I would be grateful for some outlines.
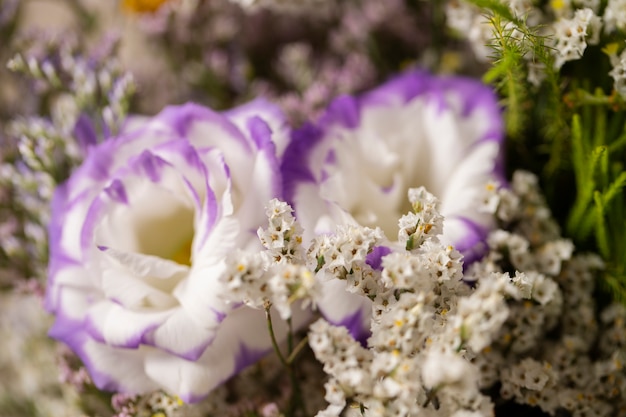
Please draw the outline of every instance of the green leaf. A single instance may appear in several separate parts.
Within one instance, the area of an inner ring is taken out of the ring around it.
[[[597,191],[594,194],[594,199],[595,205],[597,209],[596,222],[595,233],[596,241],[601,255],[607,260],[610,256],[610,248],[609,239],[607,235],[606,225],[604,213],[604,206],[602,200],[601,192]]]

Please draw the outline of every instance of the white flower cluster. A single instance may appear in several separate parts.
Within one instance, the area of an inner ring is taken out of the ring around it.
[[[612,34],[616,31],[626,31],[626,2],[622,0],[609,0],[603,9],[600,0],[558,0],[545,2],[543,6],[528,0],[507,0],[501,2],[510,8],[512,16],[523,21],[537,35],[547,38],[546,44],[554,57],[554,67],[558,70],[567,62],[580,59],[589,45],[599,45],[601,33]],[[481,9],[463,0],[447,0],[446,9],[447,25],[456,31],[468,40],[477,58],[488,61],[493,55],[494,51],[490,45],[494,45],[495,30],[491,16],[484,14]],[[517,41],[521,51],[527,51],[524,56],[528,69],[528,81],[535,85],[539,85],[544,80],[545,68],[536,58],[526,36],[519,31],[515,23],[504,20],[501,24],[507,39]],[[611,57],[612,69],[610,74],[615,80],[615,88],[620,95],[626,98],[625,66],[622,57],[618,58],[616,53],[619,46],[615,44]]]
[[[129,100],[135,89],[134,81],[130,74],[123,71],[119,62],[113,59],[101,61],[78,56],[75,43],[68,41],[59,45],[55,54],[41,59],[23,54],[16,54],[7,65],[10,70],[26,74],[36,80],[51,95],[53,102],[51,120],[35,117],[15,120],[7,129],[9,136],[16,138],[17,152],[14,156],[8,146],[4,148],[2,158],[9,162],[0,160],[0,186],[11,191],[10,203],[12,212],[21,214],[0,224],[0,253],[11,259],[14,265],[26,264],[25,271],[20,272],[27,277],[44,277],[47,256],[46,229],[50,221],[50,205],[55,187],[66,178],[71,168],[79,164],[85,155],[86,148],[98,141],[96,126],[102,126],[107,135],[117,132],[125,118]],[[93,121],[79,120],[95,109],[102,112],[103,120]],[[69,91],[62,86],[65,81],[70,86]],[[91,130],[87,136],[85,130]]]
[[[315,238],[307,253],[311,259],[310,264],[315,265],[315,273],[323,268],[322,272],[333,278],[346,280],[348,292],[360,293],[369,297],[376,285],[374,271],[367,261],[367,256],[377,244],[383,240],[383,232],[378,228],[374,229],[357,226],[339,226],[335,234],[331,235],[322,235]]]
[[[367,350],[354,340],[345,329],[331,325],[322,320],[310,328],[310,344],[317,358],[331,378],[326,386],[326,397],[331,405],[317,416],[339,415],[342,410],[359,410],[365,416],[379,416],[388,415],[411,416],[427,409],[439,415],[449,415],[462,410],[473,411],[490,409],[490,400],[479,392],[477,373],[471,363],[462,356],[466,349],[465,340],[459,340],[460,328],[466,326],[478,335],[494,327],[496,333],[500,326],[489,326],[483,330],[484,313],[492,314],[493,305],[498,302],[506,309],[504,298],[484,285],[484,291],[475,293],[489,300],[488,292],[493,294],[497,301],[481,305],[478,312],[467,310],[458,311],[459,299],[472,290],[463,281],[461,256],[454,248],[440,244],[436,236],[442,232],[442,220],[437,211],[437,200],[421,187],[408,192],[413,211],[400,219],[400,247],[382,258],[382,270],[369,268],[367,291],[359,291],[373,301],[371,331]],[[454,319],[467,311],[466,320]],[[446,325],[451,322],[461,323],[457,327]],[[364,228],[364,233],[372,231]]]
[[[440,208],[440,204],[437,198],[433,195],[427,192],[424,187],[421,187],[408,190],[408,197],[412,207],[413,211],[401,217],[399,223],[398,242],[405,245],[407,250],[411,250],[419,247],[429,238],[439,236],[443,231],[443,217],[439,212]]]
[[[243,302],[251,308],[265,308],[268,302],[277,309],[283,320],[291,318],[291,305],[298,300],[302,300],[304,308],[316,297],[319,290],[315,274],[305,264],[304,251],[302,245],[302,230],[292,214],[292,209],[285,203],[273,198],[269,203],[266,212],[269,222],[268,229],[259,228],[257,234],[266,250],[262,252],[252,252],[236,251],[227,258],[226,272],[220,278],[229,290],[228,294],[233,302]]]
[[[429,237],[410,251],[396,250],[382,258],[382,270],[372,270],[373,282],[366,295],[373,301],[371,332],[366,349],[351,338],[345,329],[333,326],[322,320],[310,328],[310,345],[330,378],[326,386],[326,398],[330,405],[317,416],[355,415],[373,416],[456,415],[488,416],[493,414],[493,403],[482,393],[499,383],[501,398],[538,407],[552,415],[563,409],[574,415],[613,415],[625,405],[626,387],[621,352],[626,343],[623,331],[626,320],[626,308],[615,306],[608,308],[601,318],[605,329],[600,337],[594,313],[593,288],[594,272],[603,266],[594,255],[573,255],[573,244],[562,238],[538,189],[536,176],[517,171],[510,187],[488,186],[485,208],[495,214],[503,229],[494,231],[488,238],[489,252],[484,259],[463,269],[457,252],[441,245],[435,237]],[[599,357],[591,356],[595,345],[602,346]]]
[[[581,58],[588,44],[598,44],[601,28],[601,19],[589,8],[575,10],[573,18],[569,19],[563,18],[556,21],[553,26],[554,34],[553,42],[555,57],[555,67],[560,68],[565,62]]]
[[[496,231],[489,238],[491,250],[487,257],[472,269],[492,269],[494,265],[516,271],[512,283],[522,290],[524,300],[509,303],[510,314],[494,343],[472,360],[481,370],[481,388],[491,387],[497,382],[501,383],[500,394],[504,399],[539,407],[545,412],[554,415],[560,410],[575,416],[591,415],[600,416],[618,415],[626,404],[625,375],[622,365],[624,342],[624,308],[620,305],[609,306],[601,315],[601,326],[596,319],[596,307],[593,293],[596,272],[604,266],[596,255],[573,255],[573,244],[562,238],[538,190],[536,178],[528,173],[516,172],[510,189],[503,188],[492,191],[486,201],[490,211],[496,214],[506,231]],[[501,204],[508,206],[503,217],[499,215]],[[517,204],[508,204],[517,199]]]
[[[46,335],[46,330],[49,325],[49,317],[39,308],[40,300],[36,295],[15,293],[10,295],[4,293],[0,295],[0,336],[3,342],[0,346],[0,400],[0,404],[26,404],[31,411],[27,412],[22,408],[14,408],[14,415],[34,414],[43,417],[82,415],[77,403],[78,392],[67,386],[59,389],[58,348]],[[28,361],[22,360],[26,352],[28,356]]]
[[[266,250],[259,253],[235,253],[230,259],[222,282],[230,288],[233,298],[254,307],[275,306],[284,320],[289,319],[294,300],[314,301],[319,295],[315,275],[344,281],[348,290],[370,301],[371,308],[370,335],[365,346],[354,338],[347,328],[319,319],[308,327],[308,343],[327,377],[324,397],[327,404],[316,416],[493,416],[493,399],[486,395],[497,387],[499,399],[534,406],[553,416],[564,411],[573,416],[615,416],[626,407],[626,370],[623,365],[626,342],[626,308],[618,304],[607,307],[597,321],[593,293],[596,272],[604,266],[596,255],[574,254],[573,244],[562,237],[538,188],[537,177],[525,172],[516,172],[510,185],[487,184],[483,208],[494,215],[499,226],[487,239],[489,250],[484,259],[464,267],[461,254],[452,247],[443,245],[430,230],[415,228],[400,245],[388,243],[380,230],[353,226],[340,227],[334,234],[318,236],[305,252],[301,239],[301,230],[288,205],[273,199],[266,210],[270,225],[257,233]],[[278,365],[268,367],[267,360],[256,368],[237,377],[233,383],[216,391],[198,408],[217,415],[233,408],[226,399],[235,388],[235,398],[257,398],[239,410],[258,410],[259,415],[280,416],[289,394],[271,402],[258,394],[259,371],[269,372],[263,380],[274,380],[278,375]],[[409,192],[413,213],[422,216],[419,224],[433,224],[432,228],[441,231],[435,198],[421,188]],[[315,395],[321,371],[303,357],[297,364],[309,395],[306,408],[311,414],[323,407]],[[378,265],[373,266],[368,256],[383,245],[389,245]],[[184,406],[167,416],[193,415],[193,409]],[[406,243],[413,234],[418,244],[407,250]],[[286,393],[295,387],[283,386]]]
[[[626,1],[622,0],[608,0],[604,13],[603,18],[605,26],[604,28],[607,33],[613,32],[614,30],[618,30],[622,31],[626,29]]]

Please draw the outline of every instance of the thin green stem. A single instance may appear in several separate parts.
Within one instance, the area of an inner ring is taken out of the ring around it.
[[[295,360],[299,354],[308,344],[308,336],[305,336],[295,347],[286,360],[289,365],[292,365]]]
[[[287,349],[289,357],[292,354],[293,350],[293,330],[291,317],[287,319],[288,330],[287,341]]]
[[[277,355],[282,365],[286,368],[290,378],[293,391],[289,402],[287,415],[295,417],[297,409],[301,411],[301,415],[305,414],[305,407],[301,389],[299,383],[296,370],[293,364],[296,357],[306,344],[306,338],[293,349],[293,338],[292,323],[291,319],[287,319],[288,329],[288,334],[287,338],[289,357],[285,358],[279,347],[274,330],[273,321],[271,315],[271,302],[266,301],[264,307],[268,329],[270,336],[273,348]]]
[[[271,308],[271,302],[266,302],[264,306],[266,317],[268,329],[270,335],[272,346],[278,357],[280,361],[285,367],[290,368],[289,364],[288,364],[283,355],[278,345],[273,327],[272,319],[270,310]]]

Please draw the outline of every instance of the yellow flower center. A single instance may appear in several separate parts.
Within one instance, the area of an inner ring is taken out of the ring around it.
[[[122,0],[122,4],[123,8],[129,11],[137,13],[152,13],[159,9],[162,5],[169,0]]]
[[[182,245],[179,248],[171,257],[170,259],[182,265],[191,266],[191,259],[192,247],[193,237],[186,242]]]

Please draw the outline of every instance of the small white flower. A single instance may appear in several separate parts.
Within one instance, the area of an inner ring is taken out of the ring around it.
[[[554,33],[554,47],[553,52],[556,56],[555,63],[555,68],[560,68],[565,62],[578,59],[582,57],[588,43],[593,45],[599,41],[601,22],[600,18],[594,14],[593,10],[586,8],[576,10],[574,17],[571,19],[561,19],[556,22],[553,27]]]
[[[422,367],[421,374],[424,386],[429,389],[439,389],[444,388],[455,392],[463,396],[469,396],[475,394],[478,390],[478,383],[476,370],[471,364],[460,356],[447,351],[442,352],[434,350],[428,352],[425,357]]]

